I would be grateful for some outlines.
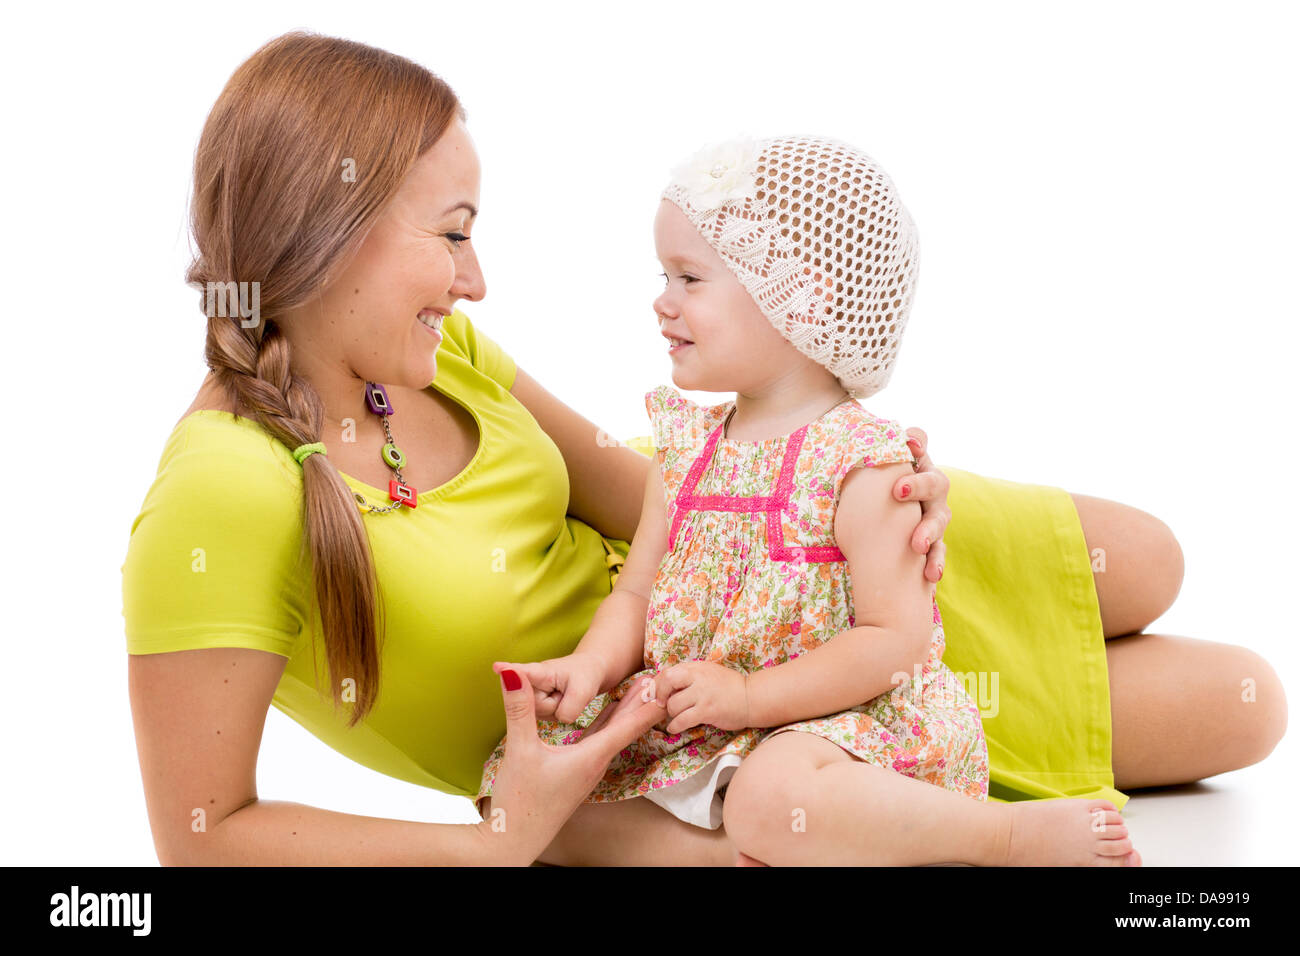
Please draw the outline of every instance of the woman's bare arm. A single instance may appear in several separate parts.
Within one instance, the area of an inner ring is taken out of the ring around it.
[[[508,862],[502,840],[489,838],[481,824],[435,824],[346,814],[295,803],[258,799],[255,782],[257,757],[268,708],[286,662],[284,658],[270,652],[238,648],[210,648],[129,657],[130,700],[148,812],[158,858],[163,865],[479,865]]]

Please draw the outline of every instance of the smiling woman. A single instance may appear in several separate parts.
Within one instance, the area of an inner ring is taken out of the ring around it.
[[[205,356],[212,372],[164,447],[158,474],[134,523],[122,572],[133,715],[155,846],[163,863],[380,864],[530,862],[538,857],[617,751],[662,717],[658,701],[627,711],[577,748],[547,749],[538,738],[529,683],[493,664],[517,656],[545,657],[570,650],[611,585],[607,554],[628,548],[571,516],[565,461],[537,421],[509,390],[517,376],[514,361],[455,307],[458,299],[480,300],[487,288],[469,240],[478,205],[480,168],[458,99],[444,81],[404,58],[346,40],[293,32],[270,42],[236,70],[210,114],[195,155],[192,227],[198,252],[185,278],[193,284],[256,282],[261,298],[257,322],[209,315]],[[455,794],[472,794],[485,756],[504,730],[519,740],[506,763],[510,829],[383,820],[258,799],[254,782],[261,728],[272,704],[342,753],[385,774]],[[629,449],[609,449],[642,470],[646,460]],[[374,502],[388,484],[392,504]]]
[[[196,152],[192,225],[199,252],[185,279],[194,284],[255,281],[261,289],[263,322],[248,329],[210,316],[205,354],[219,390],[289,449],[323,440],[326,427],[350,418],[362,423],[357,440],[369,439],[379,424],[366,414],[353,367],[338,364],[339,353],[376,341],[405,341],[424,334],[417,317],[422,310],[450,313],[456,244],[436,229],[464,225],[465,200],[440,213],[449,195],[477,197],[479,167],[462,124],[466,114],[447,85],[409,61],[385,55],[381,68],[391,76],[387,96],[373,98],[367,111],[342,108],[339,99],[350,94],[342,79],[324,84],[330,50],[346,56],[339,43],[292,36],[271,43],[237,70],[211,112]],[[322,455],[303,461],[306,527],[330,671],[354,676],[356,699],[350,722],[363,719],[375,702],[380,677],[376,627],[378,591],[366,536],[352,495]],[[365,380],[423,388],[434,378],[436,341],[379,357],[370,345]],[[460,294],[482,295],[462,273]],[[293,125],[269,121],[280,115],[296,116]],[[342,168],[346,159],[350,175],[321,173]],[[375,217],[392,196],[387,216]]]

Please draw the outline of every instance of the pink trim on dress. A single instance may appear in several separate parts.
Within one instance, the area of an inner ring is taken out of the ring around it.
[[[837,562],[847,560],[837,546],[794,547],[785,545],[782,516],[789,504],[792,491],[794,471],[809,425],[803,426],[793,433],[788,440],[775,494],[770,496],[695,495],[694,491],[711,461],[725,423],[718,425],[709,437],[702,451],[693,463],[674,501],[674,514],[670,532],[670,550],[674,547],[678,530],[686,510],[703,510],[756,513],[766,512],[767,540],[770,558],[777,561]]]

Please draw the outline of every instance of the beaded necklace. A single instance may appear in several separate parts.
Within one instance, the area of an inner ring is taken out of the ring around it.
[[[395,411],[383,385],[366,382],[365,397],[368,409],[381,418],[387,440],[381,450],[381,459],[394,472],[394,478],[389,480],[389,494],[392,504],[384,506],[370,504],[362,494],[354,491],[354,499],[369,513],[385,514],[396,510],[404,505],[414,509],[417,505],[418,491],[406,482],[401,472],[406,462],[405,456],[394,442],[388,419]],[[326,454],[326,446],[320,442],[303,444],[293,451],[294,458],[301,464],[308,455],[316,453]]]

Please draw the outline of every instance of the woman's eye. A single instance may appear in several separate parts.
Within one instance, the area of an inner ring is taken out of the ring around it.
[[[446,236],[458,245],[462,242],[467,241],[471,238],[460,233],[447,233]]]

